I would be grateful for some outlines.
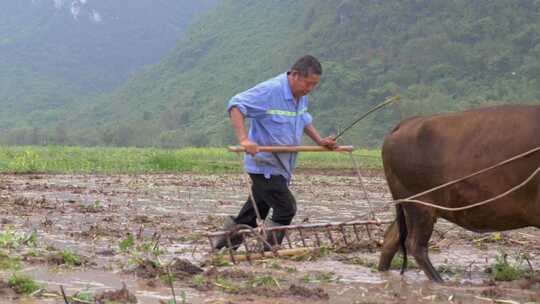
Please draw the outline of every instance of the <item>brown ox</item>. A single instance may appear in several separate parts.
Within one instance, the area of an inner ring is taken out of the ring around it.
[[[491,107],[457,113],[411,118],[400,123],[384,140],[382,155],[385,173],[393,199],[403,199],[437,186],[470,174],[540,146],[540,106],[515,105]],[[396,207],[396,221],[386,230],[379,266],[380,271],[388,271],[392,259],[400,247],[412,255],[420,267],[432,281],[442,282],[442,278],[430,262],[428,255],[428,244],[436,219],[441,217],[462,227],[477,232],[501,231],[529,226],[540,227],[540,202],[539,179],[536,175],[529,183],[510,194],[485,205],[458,212],[445,211],[412,203],[403,203]],[[482,174],[418,198],[419,200],[447,207],[460,207],[491,198],[508,190],[524,181],[540,166],[540,151]]]

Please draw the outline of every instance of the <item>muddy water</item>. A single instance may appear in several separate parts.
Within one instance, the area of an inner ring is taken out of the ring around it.
[[[122,281],[137,297],[140,303],[154,303],[171,297],[170,287],[160,281],[144,279],[125,272],[133,254],[120,252],[119,244],[130,232],[138,243],[158,243],[163,253],[160,258],[168,262],[174,257],[185,258],[198,265],[207,257],[207,244],[200,234],[219,228],[224,216],[236,214],[246,197],[247,187],[243,178],[237,175],[176,175],[156,174],[149,175],[0,175],[0,221],[2,230],[10,229],[18,233],[27,233],[35,229],[38,233],[38,251],[46,255],[51,247],[71,250],[87,258],[90,263],[84,267],[67,267],[51,265],[45,261],[26,261],[22,271],[34,278],[48,290],[55,293],[62,284],[69,295],[81,290],[93,293],[122,287]],[[493,263],[500,249],[506,251],[510,258],[519,251],[527,251],[532,268],[538,269],[540,251],[539,230],[526,229],[504,233],[496,237],[468,232],[442,220],[437,225],[432,240],[431,258],[435,265],[450,270],[442,275],[450,282],[441,286],[429,283],[423,273],[415,269],[409,270],[402,278],[396,270],[381,274],[372,269],[378,258],[378,249],[373,249],[344,254],[333,254],[309,261],[279,260],[269,267],[269,263],[241,265],[227,268],[238,269],[257,276],[270,275],[279,279],[281,289],[285,291],[292,283],[313,289],[322,288],[329,297],[311,296],[308,301],[315,303],[381,303],[456,302],[487,303],[483,298],[498,298],[523,302],[539,300],[540,285],[490,283],[484,270]],[[365,217],[371,205],[379,218],[393,218],[393,209],[387,202],[390,198],[383,176],[376,172],[363,172],[368,198],[359,186],[357,177],[333,175],[298,174],[292,185],[298,204],[297,222],[323,222],[344,221]],[[309,296],[285,292],[265,296],[256,292],[238,295],[223,292],[214,286],[208,290],[199,290],[187,281],[174,283],[178,293],[185,292],[189,303],[296,303]],[[0,292],[0,302],[4,303],[64,303],[60,297],[43,297],[35,299],[2,300]],[[382,229],[373,231],[375,238],[382,238]],[[20,248],[12,254],[23,254],[29,248]],[[0,276],[7,277],[11,273],[3,272]]]

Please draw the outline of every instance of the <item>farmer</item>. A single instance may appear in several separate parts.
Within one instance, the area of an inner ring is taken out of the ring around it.
[[[314,56],[306,55],[297,60],[289,71],[259,84],[252,88],[236,95],[229,102],[227,109],[239,143],[247,152],[244,162],[246,171],[250,176],[252,183],[252,193],[262,219],[266,218],[271,208],[273,209],[272,217],[268,227],[284,226],[290,224],[296,212],[296,201],[288,187],[296,164],[297,153],[277,153],[259,152],[259,146],[289,146],[300,145],[304,133],[319,145],[331,148],[336,145],[336,141],[331,137],[322,138],[312,124],[312,118],[308,111],[308,100],[307,96],[319,83],[322,72],[321,64]],[[228,218],[224,226],[224,230],[230,230],[237,224],[245,224],[253,227],[257,226],[257,214],[249,197],[237,216]],[[219,249],[228,245],[224,237],[216,242],[215,248]],[[242,242],[240,236],[232,237],[233,247],[237,248]],[[244,124],[244,117],[250,118],[249,134],[247,133]],[[282,242],[285,233],[276,233],[278,245]],[[272,246],[276,245],[273,237],[269,236],[267,242]]]

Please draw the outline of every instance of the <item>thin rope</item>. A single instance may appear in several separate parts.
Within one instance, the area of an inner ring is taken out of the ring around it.
[[[478,171],[464,177],[457,179],[427,190],[423,192],[414,195],[405,199],[406,200],[410,200],[424,195],[435,191],[449,186],[470,178],[484,173],[486,172],[502,166],[509,163],[534,153],[540,150],[539,146],[528,151],[513,157],[489,167]]]
[[[366,187],[363,181],[363,178],[361,174],[359,166],[354,157],[352,151],[349,154],[355,170],[355,173],[357,177],[362,190],[366,199],[369,209],[369,213],[370,219],[376,219],[376,218]]]
[[[252,191],[252,183],[250,177],[249,179],[249,175],[245,169],[243,169],[244,175],[243,173],[244,180],[244,184],[247,185],[249,198],[255,211],[256,215],[256,219],[257,227],[261,232],[261,233],[265,238],[266,236],[266,232],[265,225],[264,221],[261,216]],[[237,153],[238,156],[242,167],[243,168],[243,158],[241,153]]]
[[[539,146],[528,151],[507,159],[487,168],[483,169],[461,178],[457,179],[427,190],[404,199],[400,199],[392,201],[393,204],[410,203],[414,203],[442,210],[451,211],[462,211],[484,205],[503,197],[513,192],[526,185],[540,170],[540,166],[526,179],[521,183],[505,192],[489,199],[479,202],[460,207],[452,208],[446,207],[431,203],[426,202],[419,200],[415,200],[415,198],[431,193],[437,190],[441,189],[486,172],[502,166],[519,159],[534,153],[540,150]]]
[[[453,208],[447,207],[442,206],[422,201],[418,200],[410,199],[410,198],[392,201],[396,204],[405,203],[414,203],[442,210],[451,211],[461,211],[473,208],[487,204],[500,198],[504,197],[521,188],[527,184],[534,176],[540,172],[540,167],[538,167],[528,178],[521,183],[505,192],[486,200],[466,206]]]

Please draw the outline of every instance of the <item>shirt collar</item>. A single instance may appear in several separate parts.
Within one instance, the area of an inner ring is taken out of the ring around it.
[[[282,86],[284,95],[284,99],[293,101],[293,97],[290,86],[288,80],[287,73],[283,73],[282,76]]]

